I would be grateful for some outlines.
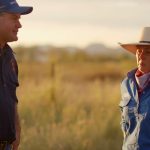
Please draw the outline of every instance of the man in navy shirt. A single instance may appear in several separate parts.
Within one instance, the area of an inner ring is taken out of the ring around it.
[[[122,115],[121,127],[124,134],[124,139],[123,143],[122,150],[150,150],[150,27],[145,27],[143,30],[140,41],[136,43],[119,44],[121,45],[121,46],[136,56],[137,64],[137,68],[134,69],[127,74],[127,76],[123,81],[121,85],[121,89],[122,99],[120,103],[121,111]]]
[[[18,70],[17,63],[13,54],[13,52],[9,45],[6,43],[16,41],[18,40],[17,34],[20,27],[21,28],[22,27],[19,20],[21,16],[21,15],[25,15],[31,13],[33,9],[32,7],[23,6],[19,6],[17,2],[14,0],[0,0],[0,150],[9,150],[12,148],[13,150],[17,150],[20,142],[20,135],[21,129],[19,121],[19,117],[17,109],[17,105],[18,101],[16,94],[16,87],[19,86],[18,79]]]

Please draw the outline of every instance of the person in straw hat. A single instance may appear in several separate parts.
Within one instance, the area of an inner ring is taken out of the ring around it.
[[[141,37],[139,42],[135,43],[120,44],[121,47],[130,52],[136,56],[137,64],[137,68],[134,69],[128,73],[126,78],[123,81],[121,85],[121,90],[122,100],[121,100],[119,105],[121,109],[121,125],[124,135],[124,139],[123,143],[122,150],[150,150],[150,27],[144,27]]]
[[[14,54],[11,48],[8,44],[8,42],[18,41],[17,33],[21,27],[20,20],[21,15],[25,15],[31,13],[33,9],[32,7],[23,6],[19,6],[17,2],[14,0],[0,0],[0,150],[18,150],[18,148],[20,141],[20,135],[21,129],[19,121],[19,117],[17,109],[17,105],[18,101],[16,94],[16,87],[19,85],[18,80],[18,70],[17,63],[15,59]]]

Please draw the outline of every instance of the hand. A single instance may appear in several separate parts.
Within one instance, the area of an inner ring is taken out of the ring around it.
[[[13,146],[12,150],[18,150],[18,149],[20,142],[20,130],[16,130],[16,139],[12,144],[12,148]]]
[[[12,148],[13,146],[12,150],[18,150],[18,149],[20,142],[21,126],[20,125],[19,117],[17,109],[17,105],[16,103],[15,112],[16,110],[15,117],[15,121],[16,135],[16,139],[12,144]]]
[[[19,144],[20,142],[16,139],[12,144],[12,150],[18,150]]]

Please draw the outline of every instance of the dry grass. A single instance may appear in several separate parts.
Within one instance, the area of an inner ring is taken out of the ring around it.
[[[124,74],[122,66],[125,63],[121,63],[117,66],[116,62],[108,62],[104,64],[96,63],[73,63],[55,64],[55,72],[53,76],[51,76],[51,64],[39,64],[35,63],[29,64],[28,63],[19,65],[20,71],[20,87],[18,90],[18,96],[20,100],[19,106],[22,128],[22,137],[20,150],[111,150],[121,150],[122,134],[120,130],[120,117],[118,105],[120,98],[120,80],[123,78]],[[108,78],[101,78],[102,74]],[[129,69],[130,66],[125,68]]]

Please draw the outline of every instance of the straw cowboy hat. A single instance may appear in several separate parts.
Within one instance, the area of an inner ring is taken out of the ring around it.
[[[121,46],[125,49],[134,54],[136,54],[137,46],[140,45],[146,46],[150,46],[150,27],[144,27],[141,35],[140,41],[137,43],[129,43],[125,44],[119,43],[120,45]]]

